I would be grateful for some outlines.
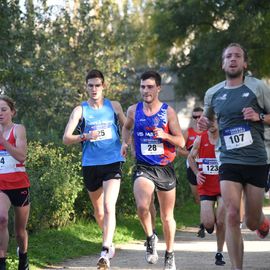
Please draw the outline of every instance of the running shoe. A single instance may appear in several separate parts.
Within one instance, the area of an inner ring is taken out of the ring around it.
[[[19,247],[18,246],[16,251],[17,255],[19,258],[18,270],[29,270],[29,263],[27,255],[27,253],[23,254],[22,255],[19,251]]]
[[[158,237],[154,234],[150,237],[148,237],[145,243],[146,249],[146,257],[145,255],[146,261],[150,264],[156,264],[158,260],[158,255],[156,247],[158,241]]]
[[[101,254],[100,258],[98,260],[97,265],[97,269],[101,270],[105,270],[110,269],[110,266],[109,253],[105,252],[107,251],[102,251]]]
[[[224,259],[222,253],[218,252],[217,254],[216,252],[215,259],[215,264],[221,266],[225,264],[225,261],[222,259]]]
[[[109,248],[108,257],[110,259],[112,259],[115,255],[115,247],[113,243]]]
[[[166,250],[164,264],[164,270],[176,270],[175,259],[174,252],[170,253],[169,254]]]
[[[200,224],[200,228],[198,232],[197,233],[197,237],[204,238],[205,236],[205,229],[203,224]]]
[[[23,259],[19,258],[18,270],[29,270],[29,264],[28,259],[27,257]]]
[[[263,239],[268,235],[269,231],[270,222],[269,221],[267,218],[265,218],[263,223],[260,225],[259,229],[256,230],[257,235],[262,239]]]

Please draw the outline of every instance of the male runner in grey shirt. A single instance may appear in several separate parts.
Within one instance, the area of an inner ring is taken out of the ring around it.
[[[206,93],[204,115],[198,122],[199,127],[203,130],[207,128],[214,115],[217,117],[221,142],[220,155],[221,166],[219,170],[221,185],[221,191],[227,213],[226,218],[226,241],[229,254],[232,265],[232,269],[237,270],[242,269],[243,265],[243,242],[239,224],[240,224],[240,204],[242,191],[244,193],[245,201],[245,222],[248,228],[253,231],[256,230],[258,236],[262,238],[266,237],[269,231],[269,222],[264,215],[262,211],[264,193],[269,167],[267,163],[266,142],[269,142],[270,122],[270,90],[262,81],[252,77],[245,77],[244,73],[247,66],[247,54],[244,48],[240,44],[232,43],[222,51],[222,67],[226,76],[226,80],[209,89]]]

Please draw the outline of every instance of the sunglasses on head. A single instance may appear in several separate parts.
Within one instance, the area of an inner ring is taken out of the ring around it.
[[[192,116],[193,119],[198,119],[202,116]]]

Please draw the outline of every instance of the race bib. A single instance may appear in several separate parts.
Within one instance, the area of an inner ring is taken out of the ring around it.
[[[19,162],[11,156],[7,151],[0,151],[0,170],[3,170],[11,168],[15,168],[17,163]]]
[[[204,158],[202,162],[202,172],[207,175],[218,175],[219,170],[218,163],[217,159],[215,158]]]
[[[228,150],[235,149],[247,146],[252,144],[254,142],[253,141],[249,126],[247,125],[242,125],[232,128],[228,128],[223,131],[223,135],[227,151]]]
[[[141,144],[141,151],[143,155],[160,155],[164,154],[164,147],[163,143],[159,143],[157,140],[157,142],[153,141],[148,141],[150,142],[145,142]]]
[[[112,124],[110,123],[101,123],[99,124],[91,125],[89,133],[93,132],[98,134],[97,138],[90,139],[91,142],[112,139],[112,130],[111,128]]]
[[[91,142],[96,141],[98,141],[110,139],[112,138],[112,133],[111,128],[106,128],[104,129],[99,129],[95,130],[98,132],[98,137],[96,139],[92,139],[90,140]]]

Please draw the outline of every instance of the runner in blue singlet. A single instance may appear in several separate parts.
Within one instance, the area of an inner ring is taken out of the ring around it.
[[[122,169],[122,164],[124,160],[120,153],[121,146],[119,133],[118,121],[123,125],[125,121],[125,117],[120,103],[103,98],[103,90],[105,86],[103,74],[98,70],[91,70],[86,77],[86,85],[89,96],[88,100],[83,102],[73,110],[63,136],[63,141],[66,145],[77,143],[82,143],[82,167],[84,182],[94,209],[95,218],[103,233],[103,241],[101,254],[97,264],[99,269],[109,269],[110,265],[110,260],[114,255],[113,237],[116,224],[115,207],[119,192]],[[80,135],[73,134],[79,123]]]
[[[122,130],[122,155],[126,156],[128,144],[132,132],[135,149],[135,153],[137,164],[134,174],[134,192],[137,208],[137,212],[144,229],[147,238],[146,243],[146,261],[151,264],[157,263],[158,257],[156,246],[158,240],[153,231],[149,208],[154,191],[156,190],[160,208],[160,214],[163,226],[164,235],[166,246],[164,270],[176,269],[173,248],[175,231],[176,226],[173,213],[175,201],[176,177],[172,163],[175,157],[175,146],[184,147],[185,143],[176,113],[173,108],[160,101],[158,96],[161,89],[161,77],[156,71],[149,71],[142,74],[140,86],[140,91],[143,101],[129,107],[127,114],[127,120]]]

